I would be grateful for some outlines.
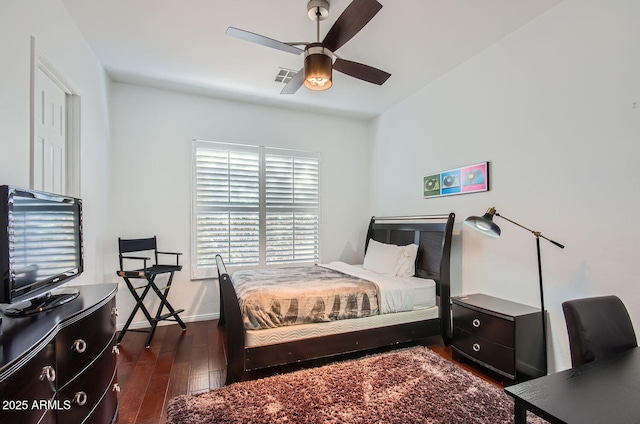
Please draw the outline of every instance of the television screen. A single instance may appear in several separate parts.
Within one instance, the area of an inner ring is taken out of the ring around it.
[[[2,195],[2,207],[0,235],[0,254],[2,277],[3,278],[0,296],[0,303],[14,303],[48,295],[54,289],[81,273],[83,269],[82,244],[82,203],[80,199],[8,186],[2,186],[0,191]]]

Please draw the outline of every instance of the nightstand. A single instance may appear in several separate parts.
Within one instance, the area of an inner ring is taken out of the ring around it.
[[[507,378],[513,382],[539,377],[546,374],[544,367],[544,350],[541,309],[482,294],[452,297],[453,317],[453,336],[452,355],[454,360],[461,361],[464,357]]]

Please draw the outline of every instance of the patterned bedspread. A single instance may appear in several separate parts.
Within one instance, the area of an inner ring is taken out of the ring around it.
[[[318,266],[238,271],[232,274],[231,279],[240,303],[245,329],[260,329],[308,323],[373,316],[379,314],[378,295],[378,288],[375,283],[334,270]]]

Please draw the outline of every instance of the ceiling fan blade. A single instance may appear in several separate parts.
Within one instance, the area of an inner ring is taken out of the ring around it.
[[[295,75],[283,88],[279,94],[293,94],[303,85],[304,81],[304,68],[301,68]]]
[[[331,51],[334,52],[342,46],[358,33],[379,11],[383,7],[377,0],[353,0],[338,18],[323,40],[322,44]]]
[[[333,65],[333,69],[348,75],[374,84],[381,85],[391,76],[391,74],[376,68],[370,66],[355,62],[338,58]]]
[[[228,27],[225,33],[230,36],[262,45],[298,55],[305,51],[296,47],[258,34],[232,27]]]

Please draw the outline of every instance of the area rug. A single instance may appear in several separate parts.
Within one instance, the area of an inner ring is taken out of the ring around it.
[[[240,423],[390,423],[468,424],[479,423],[490,424],[513,423],[513,400],[504,392],[443,358],[425,347],[414,347],[391,352],[265,378],[259,380],[237,383],[202,394],[178,396],[168,402],[167,424]],[[545,423],[540,419],[530,414],[527,423]]]

